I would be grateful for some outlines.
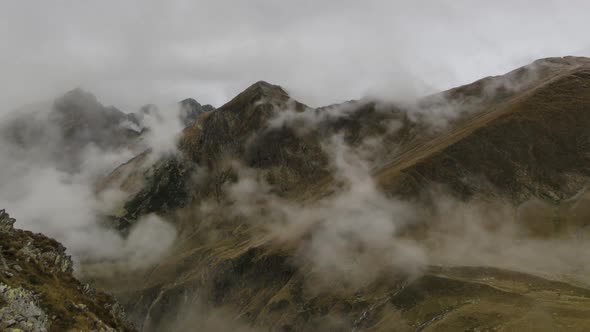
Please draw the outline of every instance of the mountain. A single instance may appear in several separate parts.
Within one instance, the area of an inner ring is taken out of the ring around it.
[[[198,118],[195,124],[184,129],[179,144],[182,156],[173,156],[160,160],[149,169],[147,179],[137,175],[146,172],[140,165],[141,159],[137,158],[119,168],[101,184],[102,189],[109,187],[109,180],[113,182],[121,181],[117,174],[123,174],[134,180],[135,184],[126,181],[128,187],[134,187],[134,196],[124,203],[123,223],[149,213],[168,211],[185,205],[193,195],[200,196],[216,195],[221,198],[222,187],[226,179],[232,176],[231,167],[218,166],[224,163],[224,156],[232,156],[246,165],[267,170],[270,181],[283,187],[300,186],[311,183],[318,175],[326,165],[326,161],[317,139],[300,139],[291,129],[263,131],[266,121],[273,117],[275,109],[285,108],[288,104],[298,110],[304,110],[305,105],[291,101],[283,89],[264,82],[258,82],[221,107]],[[197,164],[207,166],[207,176],[199,187],[190,187],[190,180]],[[259,138],[252,134],[259,131],[263,132]],[[270,139],[274,144],[267,144]]]
[[[55,100],[53,108],[49,119],[57,124],[63,134],[64,141],[68,143],[73,142],[83,145],[93,143],[101,147],[116,147],[127,143],[128,139],[139,134],[132,129],[125,126],[125,122],[130,122],[130,125],[137,125],[130,116],[111,106],[106,107],[99,103],[95,96],[88,92],[79,89],[75,89],[66,93],[65,95]]]
[[[75,89],[58,98],[50,105],[40,105],[21,109],[8,115],[1,127],[1,137],[3,141],[13,146],[13,150],[31,152],[39,162],[48,162],[67,172],[79,172],[86,149],[91,147],[104,151],[115,151],[127,148],[135,144],[140,134],[138,129],[140,125],[134,116],[125,113],[112,106],[106,107],[101,104],[93,94],[79,89]]]
[[[181,120],[185,126],[189,126],[195,123],[196,119],[202,114],[204,113],[213,111],[215,109],[211,104],[202,105],[195,100],[196,99],[188,98],[180,101],[181,109]]]
[[[409,103],[398,104],[366,99],[314,109],[292,99],[284,89],[261,80],[218,109],[202,114],[181,133],[178,155],[160,157],[155,163],[147,164],[148,152],[119,167],[100,183],[99,191],[117,187],[129,195],[111,215],[118,229],[126,230],[144,215],[154,213],[166,218],[178,229],[179,237],[169,256],[148,271],[133,271],[112,277],[93,276],[97,284],[113,293],[124,305],[137,327],[145,331],[180,330],[207,323],[211,317],[223,317],[212,323],[225,329],[301,331],[334,330],[370,331],[543,330],[586,331],[590,326],[590,292],[586,259],[575,253],[586,249],[587,228],[588,136],[586,129],[590,124],[590,59],[569,57],[542,59],[504,75],[487,78]]]
[[[4,331],[136,331],[125,319],[121,306],[110,296],[76,280],[72,274],[73,261],[65,253],[65,248],[54,240],[41,235],[13,228],[14,221],[4,210],[0,210],[0,243],[2,244],[0,252],[0,327]]]
[[[112,106],[103,106],[92,93],[76,88],[55,99],[51,105],[38,105],[21,109],[8,115],[0,128],[0,137],[12,144],[19,150],[32,151],[44,159],[56,164],[61,169],[71,173],[80,171],[88,148],[94,148],[107,153],[119,153],[124,150],[130,150],[137,154],[148,148],[144,141],[147,131],[152,130],[151,126],[160,125],[164,120],[156,105],[145,105],[134,113],[125,113]],[[179,111],[171,117],[178,116],[180,121],[186,126],[194,122],[200,114],[214,110],[212,105],[202,105],[193,99],[189,98],[178,103],[178,110],[173,108],[172,112]],[[146,117],[153,117],[153,121],[146,121]]]
[[[485,177],[491,186],[490,190],[518,202],[533,196],[559,201],[572,196],[583,187],[587,177],[588,140],[585,125],[589,119],[590,114],[586,111],[590,96],[587,84],[590,75],[588,58],[568,58],[561,59],[547,59],[535,62],[534,66],[542,69],[535,79],[514,94],[484,110],[457,128],[400,154],[390,163],[379,170],[376,176],[388,187],[408,188],[424,182],[440,182],[448,184],[461,194],[470,195],[482,190],[461,182],[459,177],[472,174]],[[485,83],[478,81],[475,86]],[[470,86],[462,88],[468,90]]]

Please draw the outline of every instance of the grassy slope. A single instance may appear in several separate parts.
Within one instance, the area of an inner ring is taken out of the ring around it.
[[[401,154],[389,164],[375,172],[375,178],[386,188],[409,188],[423,181],[442,182],[468,194],[471,188],[462,188],[459,177],[464,174],[483,175],[505,194],[519,202],[532,195],[541,196],[545,195],[555,199],[564,199],[576,193],[581,187],[573,176],[588,174],[587,164],[588,150],[586,126],[590,121],[590,114],[587,110],[590,103],[590,65],[585,63],[557,73],[537,83],[523,92],[511,97],[483,112],[458,128]],[[573,175],[570,180],[563,175]]]

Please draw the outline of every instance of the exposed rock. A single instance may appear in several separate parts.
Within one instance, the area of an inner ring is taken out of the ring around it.
[[[7,233],[12,231],[13,230],[13,226],[15,222],[15,219],[11,218],[10,217],[5,211],[3,208],[1,211],[0,209],[0,232],[4,232]]]
[[[21,330],[21,331],[44,332],[49,331],[50,326],[50,322],[45,312],[40,307],[38,296],[22,288],[12,288],[5,284],[0,283],[0,298],[6,305],[0,308],[0,329],[5,330],[16,331]]]
[[[216,109],[211,105],[207,104],[206,105],[202,105],[195,100],[196,99],[188,98],[180,101],[181,111],[180,116],[183,123],[185,127],[192,125],[196,122],[197,118],[204,113],[212,111]]]
[[[0,329],[11,331],[53,331],[57,332],[74,330],[87,331],[134,331],[133,327],[127,322],[119,304],[111,297],[101,292],[97,292],[88,285],[83,285],[72,276],[73,266],[71,258],[66,255],[64,247],[56,241],[41,235],[13,228],[14,221],[4,210],[0,210],[0,257],[2,261],[0,279]]]

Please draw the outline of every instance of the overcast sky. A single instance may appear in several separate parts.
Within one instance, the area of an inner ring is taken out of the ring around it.
[[[70,89],[80,86],[96,94],[103,103],[116,105],[128,111],[147,102],[166,102],[192,97],[203,103],[220,105],[255,81],[264,80],[283,86],[296,98],[313,106],[357,98],[367,94],[378,94],[393,98],[420,95],[467,83],[485,76],[499,74],[542,57],[570,55],[590,55],[590,0],[535,1],[417,0],[406,1],[336,0],[324,1],[234,0],[169,1],[125,0],[54,0],[50,1],[0,0],[0,107],[4,110],[26,103],[54,97]]]

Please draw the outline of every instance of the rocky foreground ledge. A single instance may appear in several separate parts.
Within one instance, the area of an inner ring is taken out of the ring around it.
[[[13,228],[15,221],[4,210],[0,210],[0,331],[98,331],[102,332],[119,331],[136,331],[127,321],[119,305],[111,296],[95,290],[88,285],[83,284],[72,276],[73,266],[71,258],[66,255],[64,247],[58,242],[43,235]]]

